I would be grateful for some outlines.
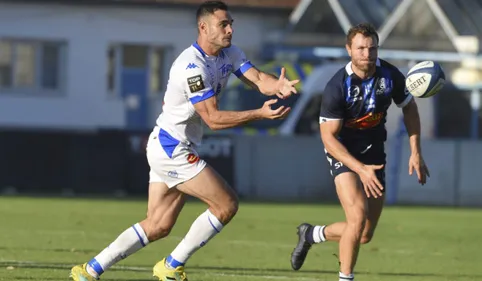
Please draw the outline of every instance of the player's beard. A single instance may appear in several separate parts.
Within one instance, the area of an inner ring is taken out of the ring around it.
[[[369,62],[363,61],[354,61],[352,62],[355,66],[357,68],[361,71],[368,73],[374,70],[376,66],[376,60],[374,60]]]

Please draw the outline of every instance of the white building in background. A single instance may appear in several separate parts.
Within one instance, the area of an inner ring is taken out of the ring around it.
[[[196,5],[143,6],[139,5],[82,5],[58,4],[47,1],[13,2],[0,2],[0,127],[87,129],[106,128],[144,128],[152,126],[161,109],[163,92],[167,78],[167,71],[175,56],[195,41],[197,33],[195,19]],[[235,20],[235,32],[234,43],[244,49],[249,57],[256,56],[267,34],[285,29],[290,9],[280,9],[276,11],[232,8],[231,12]]]

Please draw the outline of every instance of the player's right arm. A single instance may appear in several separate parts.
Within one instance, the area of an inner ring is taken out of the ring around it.
[[[270,106],[278,101],[275,99],[269,100],[264,103],[263,107],[258,109],[245,111],[222,111],[218,109],[217,101],[215,96],[194,104],[194,106],[197,112],[208,126],[212,130],[220,130],[239,126],[248,122],[261,119],[277,119],[285,117],[288,112],[289,112],[290,108],[285,108],[283,105],[273,111]]]
[[[382,168],[384,165],[365,165],[350,154],[346,147],[338,140],[338,135],[343,126],[344,110],[344,100],[341,87],[329,82],[325,89],[321,104],[320,117],[320,130],[321,138],[327,152],[331,154],[336,159],[359,175],[364,187],[367,197],[377,197],[382,195],[381,191],[383,188],[376,175],[375,170]]]
[[[245,111],[221,111],[218,107],[215,91],[211,82],[207,68],[201,61],[196,61],[188,65],[192,66],[185,69],[180,69],[186,78],[182,81],[184,89],[190,101],[193,105],[196,111],[211,130],[220,130],[235,127],[251,121],[262,119],[276,119],[285,117],[290,109],[282,106],[272,111],[271,105],[275,103],[276,99],[266,101],[262,107],[258,109]]]

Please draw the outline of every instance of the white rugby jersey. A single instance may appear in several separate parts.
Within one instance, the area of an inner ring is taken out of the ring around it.
[[[155,123],[161,128],[161,133],[168,134],[172,143],[176,141],[191,144],[200,145],[203,136],[202,125],[202,120],[192,105],[214,96],[219,99],[221,92],[225,86],[231,73],[239,77],[241,75],[253,66],[250,61],[247,60],[243,51],[234,45],[221,51],[218,56],[208,56],[196,42],[180,54],[174,62],[170,70],[169,79],[164,98],[163,110]]]

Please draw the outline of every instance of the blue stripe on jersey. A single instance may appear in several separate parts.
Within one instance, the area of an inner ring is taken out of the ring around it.
[[[159,138],[160,143],[167,155],[171,158],[174,151],[177,146],[180,142],[180,141],[171,136],[169,133],[162,129],[161,129],[158,136]]]
[[[198,44],[196,41],[193,45],[193,47],[195,47],[203,56],[204,58],[206,55],[206,54]]]
[[[212,89],[204,93],[200,96],[195,96],[191,98],[190,99],[190,100],[192,104],[196,104],[197,103],[207,99],[215,95],[214,89],[213,91]]]
[[[385,78],[385,83],[388,83],[384,86],[386,87],[384,95],[387,93],[391,93],[391,90],[392,92],[394,86],[394,82],[391,75],[390,69],[385,67],[381,67],[382,77]]]
[[[88,263],[89,266],[99,275],[101,275],[104,271],[102,267],[95,258],[91,260]]]
[[[373,83],[375,79],[373,77],[365,80],[362,80],[362,90],[364,91],[363,96],[365,99],[374,93],[374,87]],[[368,89],[370,90],[367,90]]]
[[[238,77],[239,77],[243,74],[248,70],[254,66],[250,61],[247,61],[243,64],[242,64],[240,68],[233,73]]]
[[[351,98],[350,93],[351,95],[350,90],[351,85],[352,87],[351,83],[352,85],[352,80],[351,76],[350,77],[349,75],[345,81],[345,87],[346,93],[345,98],[346,102],[350,102],[350,96]]]
[[[372,78],[362,81],[362,89],[364,92],[364,110],[363,114],[368,114],[369,112],[373,112],[375,109],[375,101],[376,103],[375,96],[375,90],[374,83],[375,79],[373,76]]]

